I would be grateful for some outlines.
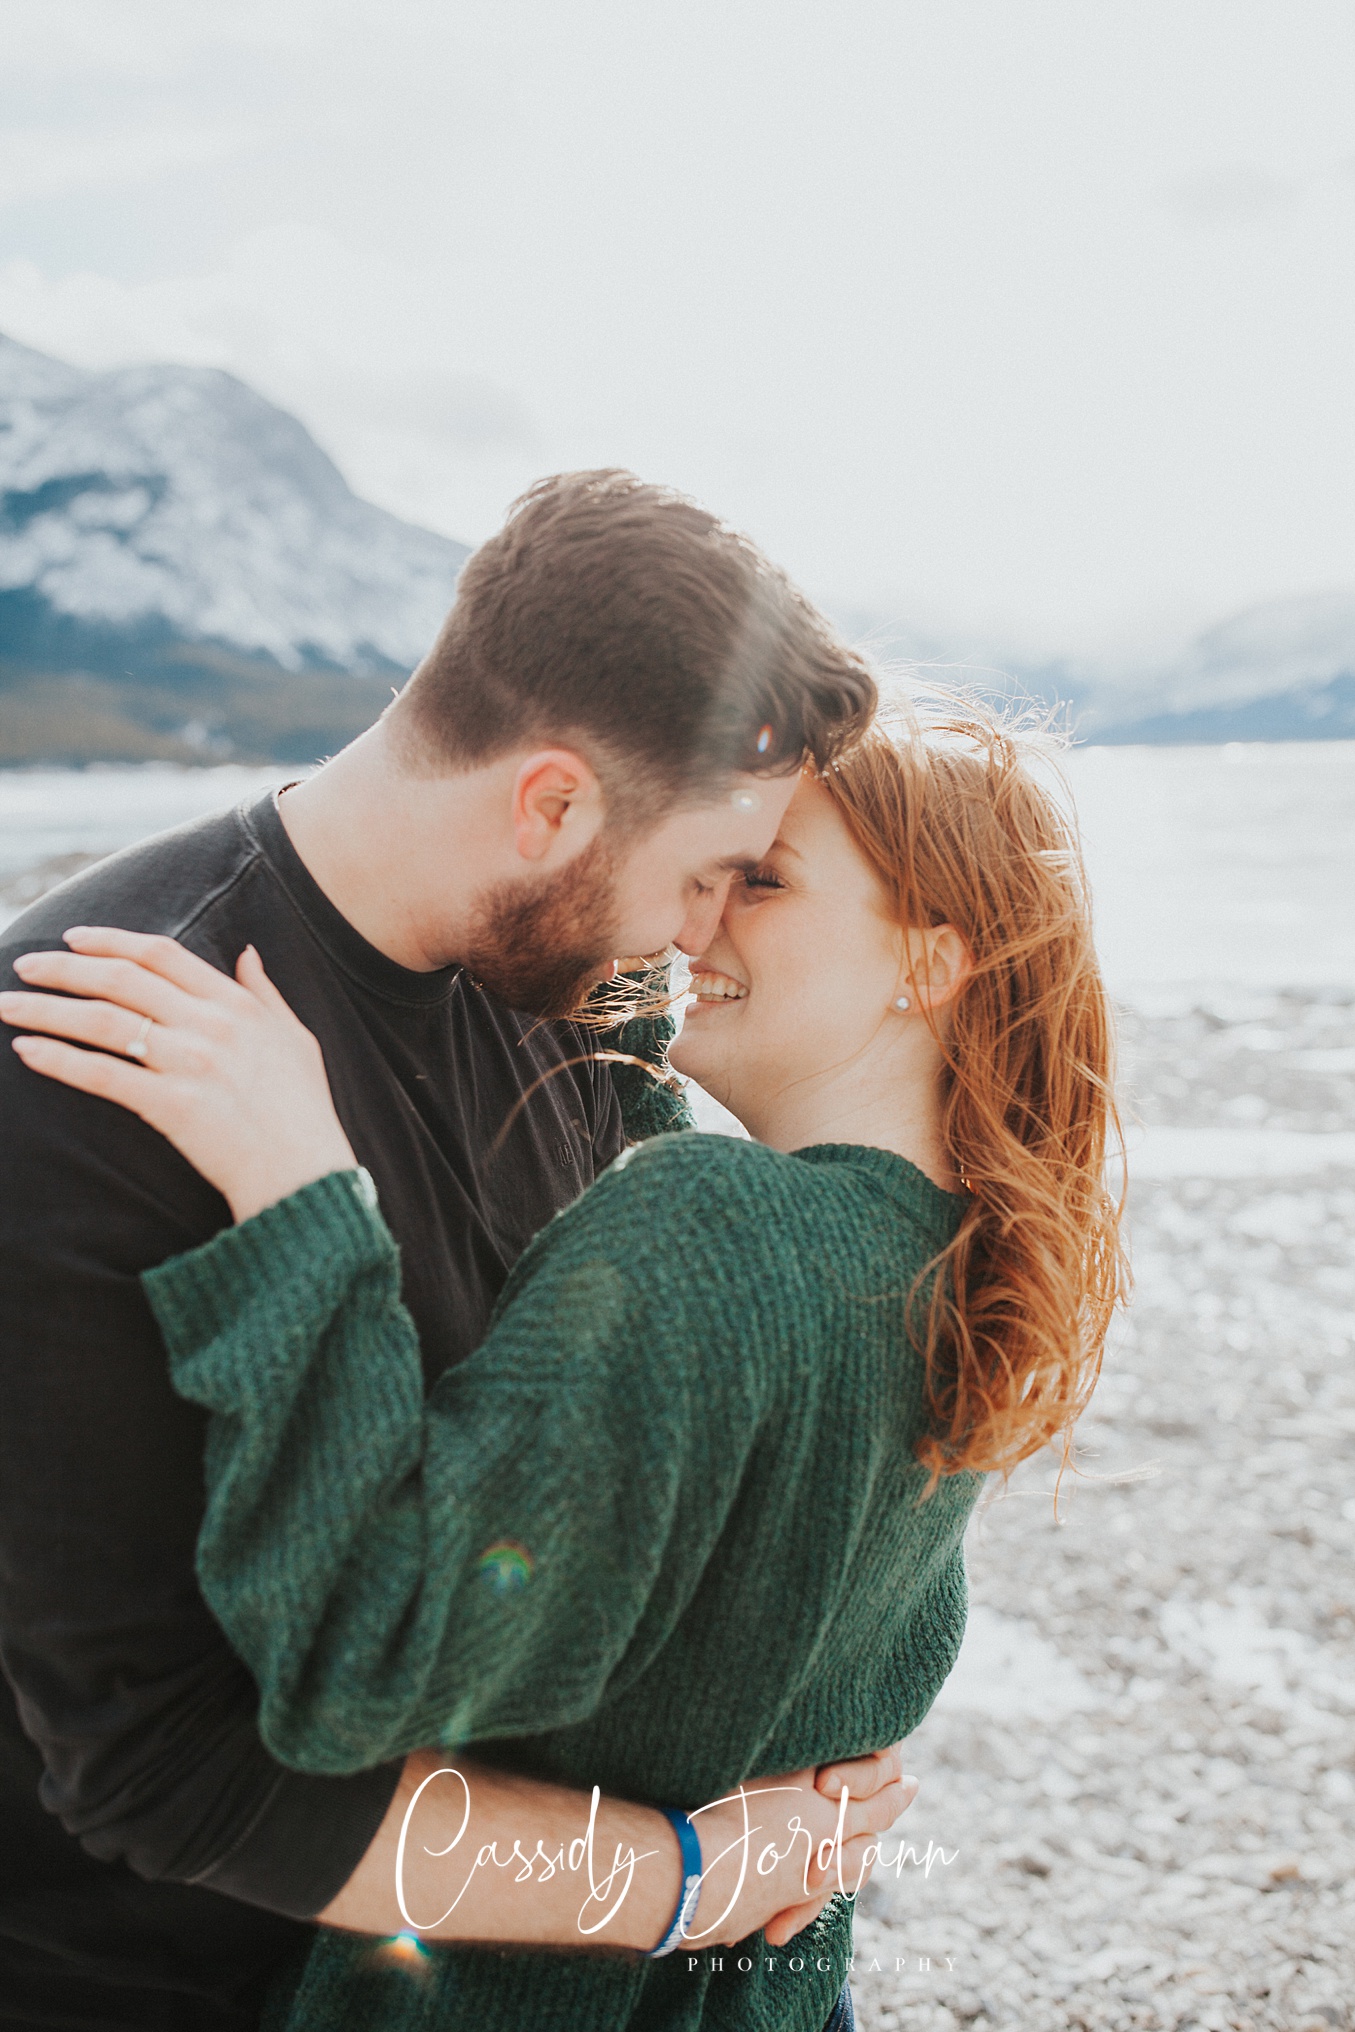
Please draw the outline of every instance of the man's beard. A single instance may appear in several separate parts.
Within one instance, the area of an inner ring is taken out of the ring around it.
[[[478,903],[461,959],[471,976],[509,1006],[541,1017],[563,1018],[579,1007],[617,950],[613,860],[602,839],[596,839],[559,874],[534,888],[505,882],[488,891]]]

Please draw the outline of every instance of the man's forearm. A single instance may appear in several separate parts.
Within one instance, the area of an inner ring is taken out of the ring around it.
[[[589,1795],[438,1752],[412,1754],[378,1833],[344,1889],[317,1917],[327,1925],[384,1936],[416,1929],[422,1937],[437,1940],[567,1948],[647,1949],[657,1944],[673,1917],[681,1872],[678,1843],[666,1816],[652,1808],[603,1797],[593,1813]]]
[[[677,1838],[665,1815],[653,1808],[565,1788],[425,1750],[410,1756],[379,1832],[343,1891],[318,1915],[323,1924],[387,1936],[412,1930],[429,1939],[541,1948],[645,1951],[657,1945],[673,1922],[683,1873]],[[836,1891],[855,1893],[879,1854],[878,1842],[912,1798],[915,1781],[902,1779],[898,1747],[856,1760],[762,1779],[693,1811],[704,1863],[700,1894],[685,1922],[692,1945],[731,1944],[765,1927],[776,1945],[790,1939]]]

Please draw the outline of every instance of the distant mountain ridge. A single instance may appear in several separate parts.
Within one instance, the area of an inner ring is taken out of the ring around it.
[[[1108,677],[1073,660],[1039,661],[1006,655],[992,644],[955,646],[920,636],[906,624],[868,623],[859,614],[849,617],[853,630],[883,663],[934,675],[938,683],[971,684],[990,694],[1026,696],[1039,703],[1062,706],[1079,738],[1093,743],[1164,745],[1355,738],[1355,590],[1279,600],[1256,606],[1201,634],[1174,656],[1130,674]]]
[[[1091,695],[1086,727],[1091,739],[1158,742],[1355,738],[1355,590],[1277,600],[1256,606],[1198,636],[1182,654],[1140,686],[1103,687]]]
[[[185,641],[217,644],[291,668],[407,671],[427,647],[449,604],[466,548],[361,501],[300,423],[227,373],[203,368],[146,365],[97,374],[70,367],[0,337],[0,596],[22,596],[35,629],[40,609],[58,639],[163,630]]]
[[[308,761],[365,727],[432,640],[450,603],[467,547],[405,522],[358,498],[301,423],[225,372],[154,364],[94,374],[0,337],[0,761],[258,757]],[[842,618],[878,654],[973,676],[983,685],[1066,702],[1080,736],[1097,742],[1166,742],[1355,737],[1355,590],[1261,605],[1204,633],[1177,657],[1114,682],[1070,662],[1035,664],[988,650],[979,658],[954,653],[902,626],[870,628],[856,616]]]
[[[152,365],[92,374],[0,337],[0,739],[0,761],[47,755],[55,760],[136,749],[140,727],[151,752],[282,753],[303,758],[364,726],[430,644],[449,606],[466,547],[405,522],[358,498],[301,424],[229,374],[210,369]]]

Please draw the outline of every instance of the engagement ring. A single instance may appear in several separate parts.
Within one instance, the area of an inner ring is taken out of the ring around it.
[[[153,1026],[153,1019],[148,1015],[143,1018],[136,1033],[124,1048],[124,1055],[143,1061],[147,1059],[149,1034]]]

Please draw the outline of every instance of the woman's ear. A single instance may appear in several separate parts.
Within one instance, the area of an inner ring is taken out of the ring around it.
[[[938,1010],[952,1003],[972,971],[972,955],[962,935],[949,924],[935,927],[910,928],[907,934],[906,954],[897,989],[899,998],[908,997],[914,1008]]]

